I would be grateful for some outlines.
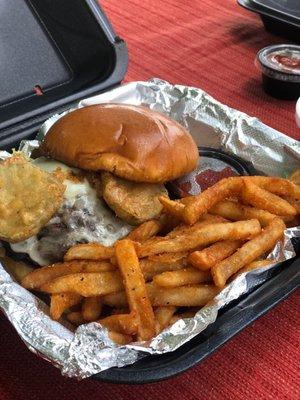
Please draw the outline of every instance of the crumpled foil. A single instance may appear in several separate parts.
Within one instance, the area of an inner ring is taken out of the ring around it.
[[[106,329],[94,322],[78,327],[74,332],[68,323],[64,321],[56,322],[51,320],[48,313],[49,309],[41,300],[23,288],[0,266],[0,306],[30,350],[51,362],[61,370],[63,375],[82,379],[112,367],[120,367],[134,363],[138,359],[149,354],[159,354],[173,351],[194,337],[216,320],[219,310],[223,307],[268,279],[276,267],[276,263],[261,269],[242,274],[225,287],[215,298],[199,311],[194,318],[181,319],[150,341],[123,346],[116,345],[108,338]],[[252,163],[256,169],[270,175],[286,176],[300,166],[300,146],[298,142],[265,125],[257,119],[223,105],[200,89],[178,85],[172,85],[164,81],[154,79],[148,82],[133,82],[89,99],[79,102],[78,107],[107,102],[143,105],[164,113],[175,119],[188,128],[198,145],[219,148],[237,155]],[[280,262],[296,256],[290,238],[300,237],[300,227],[286,229],[283,243],[278,243],[268,257]],[[23,141],[19,148],[29,156],[50,128],[63,114],[51,116],[42,126],[35,141]],[[10,154],[0,151],[0,158],[6,158]]]

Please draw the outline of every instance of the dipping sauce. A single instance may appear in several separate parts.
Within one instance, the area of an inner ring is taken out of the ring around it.
[[[257,55],[256,62],[257,67],[261,70],[262,76],[263,87],[266,93],[277,98],[290,100],[297,99],[300,95],[300,46],[287,44],[283,44],[281,45],[275,45],[269,46],[259,51]]]
[[[275,64],[277,63],[279,67],[283,70],[292,72],[300,72],[300,53],[298,54],[280,53],[276,53],[276,52],[268,55],[269,60],[270,62]]]
[[[200,156],[199,162],[197,168],[190,173],[173,181],[168,184],[168,189],[172,195],[180,198],[199,194],[222,179],[224,178],[241,175],[248,175],[253,171],[249,171],[247,163],[244,164],[243,160],[238,159],[234,156],[229,155],[219,150],[204,149],[203,147],[199,152]]]

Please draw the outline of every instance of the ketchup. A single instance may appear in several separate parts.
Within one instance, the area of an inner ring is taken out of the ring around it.
[[[230,167],[228,166],[222,169],[218,170],[214,170],[210,168],[198,171],[195,174],[186,176],[184,181],[174,181],[173,186],[175,185],[178,193],[180,197],[184,197],[192,195],[196,195],[200,193],[216,183],[221,179],[233,176],[237,176],[239,174]],[[192,191],[192,186],[193,188],[193,194]]]
[[[300,58],[291,55],[285,54],[271,53],[269,56],[269,60],[274,63],[275,62],[279,64],[284,68],[282,69],[291,70],[295,70],[300,72]]]
[[[225,168],[219,171],[215,171],[211,169],[208,169],[204,171],[199,173],[196,177],[196,181],[199,185],[201,187],[201,191],[202,191],[213,185],[223,178],[231,177],[232,176],[236,176],[237,174],[233,169],[228,166],[228,167]]]

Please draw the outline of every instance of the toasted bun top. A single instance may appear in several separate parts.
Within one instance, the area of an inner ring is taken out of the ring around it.
[[[41,146],[41,153],[72,166],[94,171],[103,170],[109,171],[120,177],[133,181],[152,182],[165,182],[176,178],[191,171],[196,167],[198,159],[198,150],[196,144],[187,130],[177,122],[159,113],[143,107],[118,104],[102,104],[82,108],[69,113],[57,121],[48,132]]]

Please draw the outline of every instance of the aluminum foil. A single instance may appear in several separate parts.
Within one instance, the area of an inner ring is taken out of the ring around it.
[[[52,363],[61,369],[63,375],[82,379],[112,367],[120,367],[134,363],[138,359],[150,354],[159,354],[173,351],[191,339],[216,320],[219,310],[223,307],[268,279],[277,263],[239,276],[228,285],[210,302],[198,312],[194,318],[181,319],[161,333],[151,341],[123,346],[116,345],[108,338],[106,330],[96,323],[91,323],[81,326],[74,331],[66,321],[55,322],[50,319],[47,306],[38,298],[15,282],[0,264],[0,306],[7,316],[29,349]],[[254,167],[266,174],[272,175],[285,176],[300,166],[300,146],[298,142],[265,125],[257,119],[223,105],[201,90],[196,88],[170,84],[164,81],[154,79],[148,82],[133,82],[92,98],[81,101],[76,108],[106,102],[118,102],[146,106],[164,113],[175,119],[187,127],[199,145],[220,148],[237,155],[253,163]],[[285,230],[284,242],[277,244],[268,257],[278,262],[286,260],[295,256],[291,241],[292,237],[300,237],[300,227]],[[54,115],[43,124],[35,141],[23,141],[19,148],[29,156],[37,146],[49,129],[64,114]],[[6,158],[8,153],[0,152],[0,158]]]

